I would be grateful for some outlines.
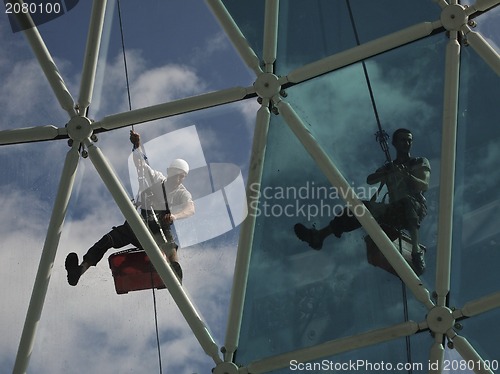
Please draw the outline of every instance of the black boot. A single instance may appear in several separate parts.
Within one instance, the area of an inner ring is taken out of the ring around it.
[[[183,274],[182,269],[179,263],[177,262],[171,262],[170,265],[172,269],[175,272],[180,283],[182,284]]]
[[[67,271],[67,277],[68,283],[72,286],[76,286],[82,273],[82,267],[78,265],[79,260],[78,259],[78,255],[73,252],[69,254],[68,255],[65,261],[65,267]]]
[[[299,239],[308,243],[310,247],[316,250],[321,250],[323,243],[323,239],[318,229],[313,228],[309,229],[300,223],[296,223],[294,227],[294,231],[296,235]]]

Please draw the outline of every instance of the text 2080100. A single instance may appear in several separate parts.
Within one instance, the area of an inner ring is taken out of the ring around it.
[[[36,3],[37,2],[29,3],[7,2],[5,4],[5,13],[8,14],[58,14],[63,12],[63,10],[60,3],[56,2],[52,3],[48,2],[44,2]]]

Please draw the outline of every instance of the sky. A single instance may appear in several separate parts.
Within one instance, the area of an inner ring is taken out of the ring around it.
[[[72,289],[67,283],[63,260],[71,250],[82,256],[88,248],[112,227],[124,220],[88,159],[81,158],[69,210],[60,243],[29,369],[32,373],[55,373],[158,372],[152,291],[116,295],[107,257]],[[122,1],[123,24],[132,108],[138,108],[237,85],[248,86],[252,84],[251,77],[204,3],[191,1],[150,1],[140,8],[128,1]],[[65,155],[69,149],[65,140],[37,144],[15,145],[1,149],[2,162],[13,173],[1,183],[2,201],[8,223],[2,229],[2,263],[11,265],[11,271],[2,272],[2,318],[0,372],[8,372],[12,369]],[[5,16],[0,21],[0,36],[3,46],[0,54],[2,129],[43,125],[64,126],[68,118],[56,101],[22,34],[12,34]],[[256,103],[252,101],[213,110],[134,127],[146,144],[161,135],[191,126],[200,140],[206,163],[227,163],[246,175]],[[237,230],[231,230],[217,239],[188,246],[180,257],[184,272],[184,287],[209,327],[218,345],[223,345],[237,241]],[[39,31],[52,55],[73,98],[77,101],[91,2],[84,1],[62,17],[40,26]],[[164,372],[201,373],[214,366],[193,336],[168,291],[157,291],[158,320]],[[122,49],[115,1],[108,1],[111,12],[107,17],[93,99],[88,116],[95,119],[128,110]],[[99,135],[98,144],[132,196],[128,164],[131,145],[128,139],[129,128]],[[165,173],[168,161],[152,157],[152,166]],[[178,146],[188,153],[195,143],[186,138]],[[8,214],[18,210],[30,211],[27,215]]]
[[[67,285],[63,261],[68,253],[74,251],[81,257],[87,249],[113,226],[121,224],[123,217],[88,159],[80,159],[75,185],[30,363],[30,373],[152,373],[158,371],[152,292],[146,290],[117,296],[106,258],[82,277],[77,287]],[[132,110],[199,94],[237,86],[246,87],[253,85],[254,75],[244,65],[204,2],[190,0],[146,0],[138,7],[136,2],[122,0],[123,33]],[[0,261],[7,268],[0,273],[1,290],[0,373],[12,370],[65,155],[69,149],[65,140],[0,147],[0,162],[6,171],[0,185],[1,194]],[[289,90],[288,100],[307,123],[353,185],[363,187],[366,172],[379,165],[382,159],[370,136],[376,129],[365,130],[359,123],[370,121],[371,108],[366,96],[360,97],[357,90],[365,84],[358,65],[320,80],[306,83],[301,90]],[[200,147],[207,165],[229,164],[246,179],[256,112],[259,106],[254,98],[239,103],[137,125],[154,168],[164,171],[174,149],[183,149],[190,162],[199,161]],[[347,299],[351,287],[362,287],[372,279],[389,284],[391,276],[371,270],[370,277],[361,279],[355,275],[367,271],[368,265],[356,263],[358,238],[344,239],[342,254],[328,253],[312,258],[283,228],[297,217],[278,222],[263,219],[256,237],[262,248],[253,259],[256,269],[248,293],[253,297],[274,297],[273,291],[289,290],[288,280],[295,285],[335,276],[328,283],[339,304],[357,310],[362,307],[362,299]],[[63,126],[69,119],[55,99],[22,34],[12,32],[5,16],[0,21],[0,106],[2,110],[0,130],[45,125]],[[215,238],[181,248],[180,253],[184,274],[184,287],[219,346],[223,346],[239,231],[237,227]],[[387,64],[383,57],[367,63],[383,117],[405,125],[418,116],[430,127],[441,118],[440,108],[433,101],[441,83],[440,72],[442,57],[431,53],[404,66]],[[115,1],[109,0],[109,12],[106,20],[94,94],[88,117],[97,120],[129,109],[120,31]],[[168,291],[156,292],[163,372],[192,374],[208,372],[214,365],[193,336]],[[70,12],[43,25],[39,29],[73,98],[77,101],[91,2],[81,1]],[[277,119],[271,132],[271,143],[277,146],[270,150],[266,177],[271,186],[303,186],[306,180],[326,183],[290,132],[282,132],[283,123]],[[131,146],[128,139],[129,127],[99,134],[97,143],[132,197],[133,191],[129,163]],[[433,166],[438,166],[439,142],[419,128],[422,141],[415,151],[428,153]],[[155,140],[162,142],[166,135],[193,128],[195,137],[183,141],[175,138],[175,144],[156,154]],[[497,8],[493,16],[485,15],[480,30],[494,46],[500,43],[495,22],[499,15]],[[473,179],[480,179],[483,172],[496,164],[498,147],[494,137]],[[202,188],[202,183],[188,178],[186,183],[197,197],[207,197],[212,191]],[[392,320],[396,309],[370,315],[366,323]],[[421,41],[418,51],[441,50],[444,41]],[[293,254],[290,260],[284,260],[284,250],[273,259],[269,250],[279,243]],[[337,136],[331,140],[329,126],[320,125],[335,118]],[[304,262],[313,268],[326,263],[320,272],[304,275]],[[471,185],[481,184],[490,195],[498,178],[493,175],[489,186],[471,181]],[[274,290],[259,291],[262,282],[276,281]],[[360,332],[345,322],[338,334]],[[352,158],[359,163],[369,157],[370,162],[355,170],[351,168]],[[437,79],[420,81],[418,72],[424,70]],[[364,150],[355,156],[344,157],[352,147]],[[435,244],[435,231],[427,229],[428,243]],[[294,67],[295,61],[289,61],[280,68],[286,72]],[[244,325],[244,332],[251,335],[251,327],[252,317]],[[262,229],[274,225],[276,229],[269,233]],[[433,173],[433,182],[436,187],[439,173]],[[427,220],[436,223],[434,211]],[[430,277],[424,281],[432,286],[434,280]],[[402,57],[396,52],[387,59]],[[331,324],[338,324],[339,320],[327,320]],[[278,348],[288,347],[288,340]],[[393,284],[384,291],[395,289]]]

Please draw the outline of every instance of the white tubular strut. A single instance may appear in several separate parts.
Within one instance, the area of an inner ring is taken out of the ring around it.
[[[99,52],[105,15],[107,0],[94,0],[92,10],[90,23],[88,33],[86,49],[81,80],[78,107],[79,111],[84,114],[91,102],[93,93],[97,63]]]
[[[18,14],[18,17],[22,17],[33,26],[26,29],[25,28],[24,33],[54,93],[62,108],[68,113],[70,117],[74,117],[77,113],[74,107],[75,105],[73,98],[68,90],[64,81],[37,28],[33,22],[30,15],[26,13]],[[23,2],[18,0],[18,4]]]

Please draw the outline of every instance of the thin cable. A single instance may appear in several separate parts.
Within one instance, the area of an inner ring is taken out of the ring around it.
[[[122,50],[124,65],[126,85],[129,109],[131,112],[132,108],[130,88],[127,62],[125,45],[124,38],[124,31],[121,11],[120,0],[117,0],[117,6],[119,22],[121,40]],[[159,368],[159,373],[163,374],[162,367],[161,346],[160,342],[158,324],[158,316],[157,309],[156,296],[152,271],[151,274],[151,283],[154,311],[155,326],[157,347]],[[134,132],[134,126],[132,123],[131,128]],[[147,163],[147,158],[144,153],[144,158]]]
[[[382,127],[376,104],[375,98],[366,66],[364,60],[361,60],[366,83],[368,88],[373,109],[379,132],[375,135],[377,140],[381,146],[386,158],[386,162],[391,162],[391,158],[387,142],[388,135],[387,134]],[[360,46],[360,41],[356,26],[354,17],[350,3],[350,0],[346,0],[346,3],[357,45]],[[403,281],[402,284],[403,312],[405,322],[409,321],[408,308],[408,304],[406,286]],[[412,362],[411,341],[409,336],[406,336],[406,348],[407,360],[410,364]],[[401,232],[399,232],[399,247],[401,253],[402,251],[402,245]],[[411,368],[407,373],[412,374]]]
[[[157,310],[156,295],[153,278],[153,273],[152,271],[150,272],[151,276],[152,295],[153,299],[154,311],[155,323],[156,337],[158,352],[159,370],[160,374],[163,374],[162,367],[161,353],[160,346],[160,342],[158,324]]]
[[[128,68],[126,55],[124,38],[123,25],[122,17],[121,12],[120,0],[117,0],[117,4],[119,23],[121,39],[122,51],[124,65],[126,84],[127,93],[128,97],[129,110],[132,110],[131,98],[129,81]],[[132,126],[132,131],[134,128],[132,124]]]
[[[158,358],[159,368],[159,373],[161,374],[163,373],[162,368],[161,345],[159,336],[158,319],[157,306],[155,289],[153,275],[153,271],[155,271],[154,267],[152,263],[150,263],[150,269],[151,285],[153,301],[155,326],[156,338]],[[152,212],[158,226],[160,225],[157,219],[155,211],[151,208]],[[149,225],[150,221],[148,219],[146,223],[150,231],[151,229]],[[141,179],[147,183],[146,178]],[[145,202],[146,206],[150,205]],[[144,167],[142,171],[144,174]],[[161,227],[160,230],[161,233]]]
[[[386,162],[391,162],[391,158],[389,150],[387,143],[387,133],[383,129],[381,123],[374,96],[366,65],[364,61],[365,60],[361,60],[362,66],[372,105],[374,114],[377,124],[379,130],[376,136],[379,142],[386,157]],[[349,15],[357,45],[360,46],[360,41],[355,22],[352,10],[350,5],[350,1],[346,0]]]

